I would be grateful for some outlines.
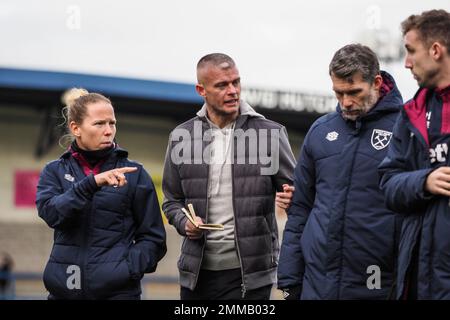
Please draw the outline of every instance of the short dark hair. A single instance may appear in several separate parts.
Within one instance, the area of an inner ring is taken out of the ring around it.
[[[228,68],[229,67],[234,67],[235,63],[233,59],[229,56],[225,54],[221,53],[212,53],[202,57],[198,62],[197,65],[197,70],[201,68],[207,64],[211,64],[217,66],[225,62],[229,64]]]
[[[341,48],[335,53],[329,66],[329,74],[345,80],[351,82],[354,75],[360,73],[364,81],[372,84],[374,81],[376,76],[380,74],[380,68],[378,59],[376,55],[369,47],[359,44],[350,44]]]
[[[200,74],[202,73],[198,72],[207,65],[209,64],[217,67],[224,63],[226,63],[229,65],[225,66],[221,66],[221,68],[226,69],[235,67],[235,63],[233,59],[229,56],[225,54],[221,53],[212,53],[202,57],[198,62],[197,65],[197,79],[199,83],[201,83]]]
[[[430,47],[433,42],[439,42],[447,48],[448,55],[450,52],[450,13],[442,9],[440,10],[435,10],[425,11],[418,15],[412,15],[402,22],[401,25],[403,35],[412,30],[417,30],[419,37],[426,46]]]

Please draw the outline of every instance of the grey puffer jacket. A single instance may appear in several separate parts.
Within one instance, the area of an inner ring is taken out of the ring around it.
[[[255,111],[246,103],[241,100],[240,113],[236,121],[232,148],[232,177],[235,230],[235,240],[241,267],[243,282],[243,292],[274,283],[276,279],[276,272],[279,248],[277,225],[275,214],[275,191],[282,191],[282,185],[286,183],[292,185],[295,160],[290,147],[286,130],[282,125],[266,119]],[[186,218],[181,209],[192,202],[198,216],[207,222],[209,162],[210,156],[208,152],[211,134],[210,126],[206,118],[206,106],[204,105],[194,118],[180,125],[171,132],[167,150],[162,184],[164,195],[163,209],[169,221],[177,230],[180,235],[186,236],[185,229]],[[182,244],[181,255],[178,261],[181,286],[194,290],[201,266],[205,244],[205,236],[198,240],[192,240],[185,237]],[[260,154],[271,157],[264,159]]]

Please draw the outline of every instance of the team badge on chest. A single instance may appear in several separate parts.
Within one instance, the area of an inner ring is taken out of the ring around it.
[[[380,150],[388,146],[392,136],[392,132],[387,131],[379,129],[374,129],[372,133],[371,139],[371,143],[373,147],[377,150]]]

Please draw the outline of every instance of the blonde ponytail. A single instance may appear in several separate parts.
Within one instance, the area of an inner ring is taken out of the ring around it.
[[[68,90],[62,95],[61,99],[64,106],[68,106],[69,107],[74,105],[76,100],[81,97],[84,96],[88,95],[89,93],[86,89],[80,88],[73,88]]]

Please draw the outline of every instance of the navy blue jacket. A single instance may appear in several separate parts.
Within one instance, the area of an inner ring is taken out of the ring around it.
[[[421,89],[412,100],[406,103],[394,128],[392,141],[386,157],[380,166],[380,173],[382,177],[380,185],[385,193],[387,205],[404,216],[404,222],[401,234],[398,262],[397,293],[397,298],[404,298],[413,284],[409,281],[417,282],[417,299],[450,299],[450,210],[448,197],[431,195],[423,189],[428,176],[433,170],[430,162],[428,137],[425,116],[428,93],[426,89]],[[448,117],[450,110],[450,88],[441,93],[441,97],[446,103],[445,112],[442,117],[447,119],[447,134],[449,134]],[[413,250],[417,246],[418,252],[418,272],[414,278],[407,276],[413,260]]]
[[[384,198],[378,186],[379,177],[376,169],[385,156],[394,123],[402,104],[402,99],[393,79],[389,74],[382,72],[384,83],[389,85],[389,90],[367,114],[356,121],[347,121],[343,119],[339,104],[336,112],[321,117],[312,125],[306,136],[295,171],[294,185],[295,191],[284,232],[278,271],[278,288],[302,287],[301,299],[383,299],[388,297],[393,282],[394,258],[398,225],[395,214],[384,206]],[[381,272],[381,289],[368,289],[367,282],[377,285],[368,278],[374,274],[373,266],[378,267]]]
[[[139,168],[136,172],[126,174],[128,184],[120,188],[114,188],[110,186],[97,187],[93,174],[85,176],[82,168],[69,152],[64,153],[60,158],[47,164],[41,174],[38,186],[36,203],[39,215],[54,231],[54,243],[50,257],[44,272],[44,285],[50,293],[49,299],[94,299],[139,298],[141,293],[140,280],[145,273],[156,271],[157,262],[166,254],[165,231],[154,186],[150,177],[141,164],[126,159],[128,154],[124,149],[117,148],[101,167],[101,173],[115,168],[130,166]]]

